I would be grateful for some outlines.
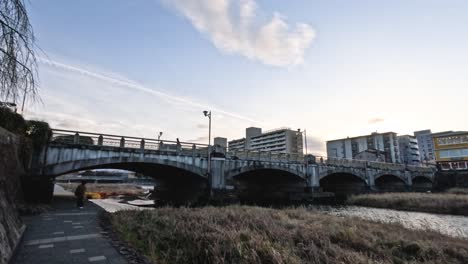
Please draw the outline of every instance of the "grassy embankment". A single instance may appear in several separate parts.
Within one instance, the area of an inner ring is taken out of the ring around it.
[[[367,194],[352,196],[347,200],[347,204],[354,205],[401,210],[444,214],[463,215],[468,216],[468,195],[462,193],[467,190],[459,189],[455,189],[445,193],[393,193],[371,194]]]
[[[161,208],[149,211],[123,211],[109,215],[113,227],[122,239],[141,251],[155,263],[327,263],[468,263],[468,241],[449,237],[430,231],[408,230],[397,224],[386,224],[367,221],[356,218],[342,218],[311,211],[303,208],[283,210],[243,206],[228,206],[226,207],[180,208]]]

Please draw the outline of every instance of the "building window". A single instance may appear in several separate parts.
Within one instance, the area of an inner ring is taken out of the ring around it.
[[[464,162],[458,162],[458,169],[462,169],[460,170],[464,169],[467,169],[467,165],[466,162],[462,161]]]
[[[461,149],[445,150],[440,151],[440,158],[457,158],[468,157],[468,148],[464,149]]]
[[[461,144],[468,143],[468,135],[464,135],[460,136],[455,136],[439,138],[438,137],[437,141],[439,145],[446,145]]]
[[[450,163],[441,163],[440,166],[441,164],[441,169],[444,170],[450,170],[451,168]]]
[[[336,148],[332,148],[334,149],[331,149],[331,153],[333,157],[338,157],[338,152]]]

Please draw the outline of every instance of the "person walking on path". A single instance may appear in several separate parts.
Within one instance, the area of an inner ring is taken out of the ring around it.
[[[82,181],[80,185],[76,188],[75,193],[74,193],[77,199],[77,207],[80,207],[78,208],[83,209],[85,196],[86,190],[86,181]]]

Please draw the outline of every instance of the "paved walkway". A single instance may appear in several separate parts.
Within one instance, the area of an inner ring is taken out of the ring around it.
[[[110,243],[110,242],[103,234],[98,222],[98,214],[102,209],[89,201],[83,210],[75,208],[74,199],[71,197],[55,197],[54,201],[52,205],[54,209],[44,214],[25,219],[27,227],[24,237],[13,263],[22,264],[34,264],[41,263],[45,264],[68,263],[76,264],[87,263],[98,263],[119,264],[127,262]]]

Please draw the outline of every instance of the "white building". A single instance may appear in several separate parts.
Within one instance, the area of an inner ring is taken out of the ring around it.
[[[246,137],[241,139],[231,140],[228,144],[230,150],[256,150],[295,154],[303,154],[303,141],[302,132],[289,129],[290,128],[281,128],[268,131],[262,133],[262,128],[250,127],[246,129]]]
[[[402,163],[412,165],[420,165],[421,163],[421,159],[417,141],[416,137],[409,135],[404,135],[402,136],[398,136],[400,154]]]
[[[357,155],[365,151],[372,150],[378,151],[376,157],[379,157],[383,153],[386,162],[395,163],[401,163],[397,134],[393,132],[381,133],[376,132],[368,135],[349,138],[327,141],[327,154],[329,158],[350,159],[356,159],[356,156],[360,157],[363,155]]]

